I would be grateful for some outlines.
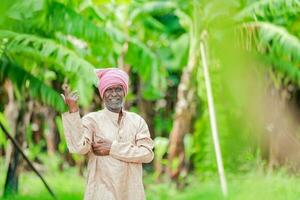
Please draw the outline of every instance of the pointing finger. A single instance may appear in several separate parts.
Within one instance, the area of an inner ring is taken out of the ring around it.
[[[64,94],[60,94],[63,100],[65,101],[65,95]]]
[[[62,85],[62,88],[64,92],[65,96],[69,94],[70,90],[69,86],[65,83]]]

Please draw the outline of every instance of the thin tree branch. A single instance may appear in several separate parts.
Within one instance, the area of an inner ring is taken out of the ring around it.
[[[49,192],[54,199],[57,199],[55,195],[51,189],[42,176],[33,165],[26,155],[24,153],[21,148],[17,142],[9,133],[3,125],[4,124],[0,123],[0,126],[4,133],[7,137],[7,138],[11,140],[11,141],[18,151],[19,151],[26,161],[31,168],[37,175],[42,181]]]

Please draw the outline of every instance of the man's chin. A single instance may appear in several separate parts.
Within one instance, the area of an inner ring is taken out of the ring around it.
[[[118,109],[122,108],[122,104],[110,104],[109,106],[113,109]]]

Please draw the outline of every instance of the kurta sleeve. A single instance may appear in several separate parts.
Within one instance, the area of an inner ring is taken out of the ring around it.
[[[88,153],[91,149],[92,136],[94,132],[94,128],[93,119],[89,116],[84,116],[81,120],[79,112],[80,111],[72,113],[67,112],[62,114],[62,119],[67,146],[71,154],[72,153],[84,154]]]
[[[140,122],[138,127],[137,129],[137,133],[135,139],[135,144],[128,142],[123,142],[113,141],[110,151],[110,155],[115,158],[125,162],[144,163],[148,163],[152,161],[154,156],[152,149],[153,149],[153,140],[151,139],[149,130],[147,125],[145,121],[141,118],[140,117]]]

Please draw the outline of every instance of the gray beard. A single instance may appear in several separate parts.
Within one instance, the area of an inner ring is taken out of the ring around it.
[[[119,101],[115,103],[109,102],[104,102],[105,106],[106,107],[110,110],[117,110],[122,108],[123,106],[123,101]]]

